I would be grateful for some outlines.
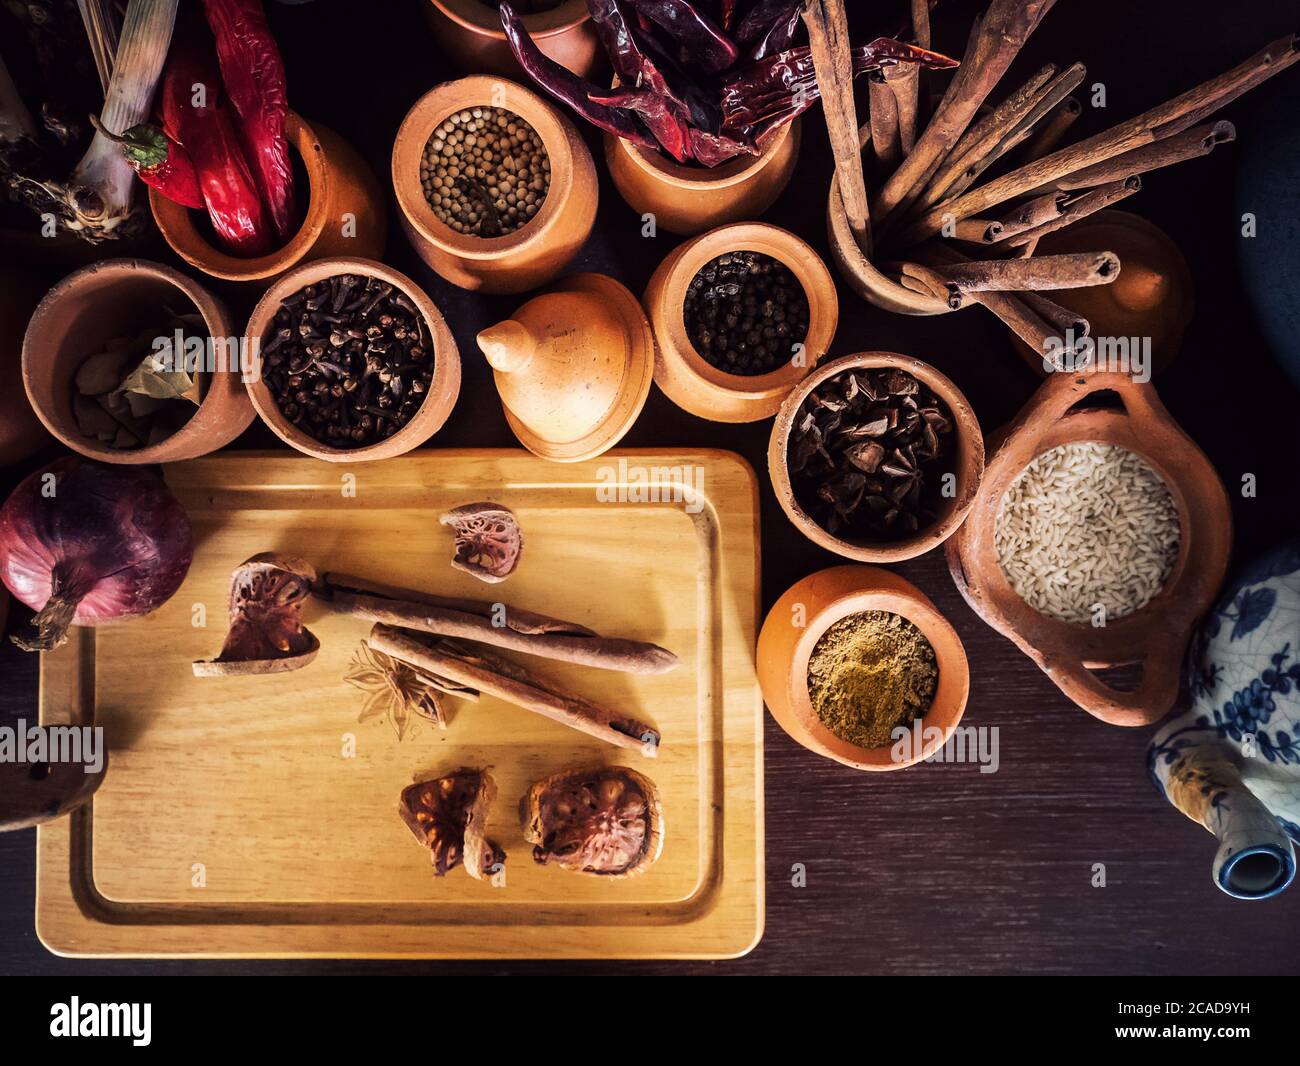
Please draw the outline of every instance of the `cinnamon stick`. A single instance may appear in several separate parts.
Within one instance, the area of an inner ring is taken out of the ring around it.
[[[1020,160],[1023,164],[1043,157],[1054,149],[1082,113],[1082,106],[1077,98],[1071,95],[1064,98],[1038,130],[1026,146]]]
[[[879,173],[884,173],[896,166],[902,155],[898,105],[897,100],[883,73],[877,71],[868,76],[869,106],[871,138]]]
[[[1077,348],[1078,343],[1090,335],[1091,325],[1087,318],[1036,292],[1026,291],[1018,294],[1020,299],[1063,339],[1073,336],[1075,343],[1072,347]]]
[[[898,137],[901,155],[906,156],[914,147],[917,135],[920,65],[912,63],[898,63],[882,69],[883,80],[894,98],[894,105],[897,115]]]
[[[1216,146],[1235,140],[1236,132],[1232,122],[1221,120],[1201,125],[1056,179],[1052,184],[1056,189],[1067,190],[1085,189],[1120,181],[1128,177],[1141,174],[1209,154]]]
[[[910,224],[899,236],[900,243],[917,243],[941,231],[946,216],[960,218],[982,213],[997,204],[1046,186],[1064,176],[1091,167],[1142,146],[1182,132],[1300,59],[1295,34],[1274,41],[1236,67],[1166,102],[1112,128],[1036,160],[954,198],[936,204]]]
[[[1052,192],[1033,198],[1021,204],[1001,219],[1002,227],[999,239],[1004,240],[1029,230],[1035,229],[1059,217],[1071,196],[1065,192]]]
[[[1070,199],[1059,216],[1038,226],[1015,235],[1006,241],[1007,247],[1021,247],[1031,245],[1049,233],[1065,228],[1094,213],[1104,209],[1140,191],[1142,187],[1142,181],[1139,175],[1133,175],[1125,179],[1107,184]]]
[[[937,271],[949,285],[964,293],[1029,290],[1037,291],[1081,287],[1112,283],[1120,274],[1120,260],[1111,251],[1038,256],[1028,259],[1006,259],[958,262],[940,266]]]
[[[580,625],[512,609],[498,610],[494,604],[444,599],[417,592],[376,585],[346,575],[327,573],[314,591],[333,610],[375,622],[442,636],[474,641],[564,662],[632,673],[661,673],[673,669],[679,661],[674,653],[651,643],[603,637]]]
[[[875,217],[886,220],[910,194],[918,193],[946,158],[1021,48],[1039,19],[1056,0],[994,0],[983,18],[977,21],[963,60],[938,107],[913,150],[879,191],[872,206]]]
[[[658,731],[646,723],[553,687],[532,675],[517,664],[482,651],[472,651],[452,641],[441,639],[431,640],[382,624],[376,624],[366,641],[369,646],[424,673],[434,675],[508,702],[622,748],[640,751],[649,758],[656,755],[661,738]]]
[[[999,240],[1003,232],[1003,224],[998,220],[983,218],[979,219],[971,218],[954,223],[953,234],[956,239],[973,243],[990,244]]]
[[[857,116],[853,93],[853,66],[849,34],[843,0],[805,0],[803,18],[807,28],[816,77],[821,93],[823,112],[836,163],[836,174],[849,228],[863,254],[869,257],[871,249],[870,212],[862,166]]]

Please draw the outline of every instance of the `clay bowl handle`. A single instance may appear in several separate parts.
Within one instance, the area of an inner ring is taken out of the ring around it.
[[[1034,660],[1072,701],[1099,719],[1114,725],[1137,726],[1157,721],[1173,706],[1178,694],[1183,654],[1195,624],[1211,605],[1226,572],[1231,543],[1231,518],[1227,495],[1212,465],[1163,407],[1153,387],[1122,372],[1087,370],[1077,373],[1053,372],[1011,423],[990,438],[985,477],[969,516],[945,547],[954,582],[974,611]],[[1140,610],[1100,628],[1058,621],[1031,608],[1012,588],[1001,568],[995,544],[997,512],[1006,491],[1033,458],[1055,447],[1080,440],[1114,444],[1144,456],[1166,483],[1177,505],[1181,529],[1180,552],[1164,588]],[[1142,680],[1131,692],[1113,688],[1095,672],[1096,668],[1138,662],[1142,665]],[[1113,391],[1123,410],[1079,405],[1092,394]]]
[[[98,772],[86,773],[82,763],[0,762],[0,832],[27,828],[67,814],[90,799],[103,781],[105,765]]]

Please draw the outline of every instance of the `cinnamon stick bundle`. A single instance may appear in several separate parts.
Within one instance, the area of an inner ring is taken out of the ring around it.
[[[658,731],[646,723],[553,687],[537,678],[517,664],[483,651],[471,651],[453,641],[442,639],[428,640],[416,634],[382,624],[375,624],[367,640],[368,646],[425,673],[503,700],[622,748],[640,751],[648,757],[656,756],[661,737]]]
[[[1036,291],[1082,287],[1112,283],[1120,274],[1120,261],[1114,253],[1104,251],[1042,256],[1025,259],[1010,259],[955,262],[937,267],[937,272],[952,289],[964,293],[1030,290]]]
[[[632,673],[660,673],[673,669],[679,661],[674,653],[651,643],[604,637],[581,625],[509,608],[501,612],[495,604],[445,598],[373,583],[344,574],[326,573],[313,592],[334,610],[370,621],[447,637],[476,641],[498,647],[560,661]]]
[[[1191,128],[1199,121],[1300,59],[1296,34],[1276,40],[1237,66],[1158,106],[1098,134],[1029,163],[990,182],[933,206],[908,226],[899,237],[900,244],[917,243],[941,231],[946,216],[963,218],[982,213],[1002,202],[1048,186],[1060,178]]]
[[[1068,200],[1065,207],[1057,218],[1049,220],[1038,226],[1016,234],[1005,240],[1007,247],[1030,246],[1049,233],[1065,228],[1092,214],[1104,209],[1140,191],[1142,187],[1142,180],[1137,174],[1125,179],[1109,183]]]
[[[947,157],[1017,54],[1042,15],[1052,6],[1055,0],[994,0],[983,18],[976,21],[966,53],[934,115],[913,150],[879,191],[872,205],[874,217],[882,221],[890,217],[910,195],[916,195]]]
[[[1201,125],[1059,178],[1052,183],[1056,189],[1070,191],[1118,182],[1130,177],[1207,155],[1218,145],[1232,142],[1236,136],[1235,127],[1231,122],[1220,120]]]

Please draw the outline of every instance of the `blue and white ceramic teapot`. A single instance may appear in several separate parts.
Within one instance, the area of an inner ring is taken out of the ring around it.
[[[1148,751],[1148,766],[1157,785],[1177,808],[1209,829],[1220,840],[1211,873],[1220,889],[1238,898],[1259,899],[1277,894],[1292,882],[1297,868],[1293,843],[1300,843],[1300,539],[1293,539],[1258,560],[1228,587],[1220,602],[1202,626],[1188,654],[1191,709],[1170,719],[1158,730]]]

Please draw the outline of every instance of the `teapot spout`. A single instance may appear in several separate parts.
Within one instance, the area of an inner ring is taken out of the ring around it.
[[[1220,844],[1212,865],[1212,879],[1221,890],[1238,899],[1262,899],[1276,895],[1289,886],[1297,870],[1293,844],[1281,822],[1244,782],[1234,754],[1222,742],[1207,737],[1203,743],[1177,746],[1169,760],[1153,758],[1152,768],[1170,803],[1214,834]],[[1158,739],[1153,755],[1159,752]]]

